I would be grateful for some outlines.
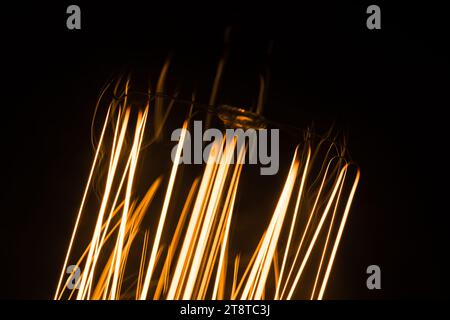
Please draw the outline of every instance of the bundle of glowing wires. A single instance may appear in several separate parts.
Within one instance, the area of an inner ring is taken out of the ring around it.
[[[132,100],[129,79],[109,86],[102,92],[96,111],[104,103],[107,90],[113,90],[113,96],[105,108],[103,123],[98,129],[98,139],[94,143],[95,152],[55,294],[54,299],[291,299],[296,298],[323,299],[359,180],[359,169],[347,160],[347,149],[329,135],[319,138],[309,130],[303,130],[301,139],[290,149],[291,157],[287,170],[281,172],[283,183],[279,189],[268,185],[253,188],[270,188],[272,206],[258,209],[253,219],[263,215],[264,227],[255,229],[253,235],[239,234],[240,216],[236,202],[242,192],[242,181],[246,166],[242,161],[231,161],[236,157],[241,160],[248,152],[248,143],[238,147],[236,140],[216,142],[211,149],[206,162],[193,177],[180,173],[190,168],[180,163],[184,139],[199,106],[191,101],[182,124],[183,130],[172,162],[169,153],[165,162],[154,146],[161,141],[178,99],[163,95],[168,62],[161,73],[155,93],[147,92],[145,104],[135,104]],[[215,114],[222,118],[237,110],[213,108],[219,80],[217,76],[207,112],[207,124]],[[258,127],[262,121],[262,99],[246,119]],[[233,244],[250,236],[255,244],[249,252],[240,252]],[[233,117],[226,117],[225,126],[242,125],[239,121],[247,114],[241,110]],[[259,202],[255,194],[247,193],[248,201]],[[259,96],[264,97],[264,82]],[[158,167],[167,167],[159,173]]]

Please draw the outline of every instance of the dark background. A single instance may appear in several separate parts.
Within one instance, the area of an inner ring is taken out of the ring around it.
[[[445,45],[449,38],[444,8],[426,3],[393,5],[377,2],[328,4],[321,1],[315,5],[274,3],[249,5],[222,3],[212,5],[167,3],[163,5],[150,2],[92,3],[76,1],[82,12],[82,30],[67,31],[65,9],[72,2],[2,5],[1,38],[3,91],[2,98],[2,177],[0,239],[1,267],[0,298],[50,299],[54,291],[92,157],[90,142],[90,127],[94,104],[100,89],[113,76],[126,71],[151,75],[154,82],[168,53],[173,53],[174,60],[169,77],[173,87],[179,87],[183,96],[188,97],[193,90],[206,102],[218,59],[223,51],[223,31],[232,25],[231,50],[220,98],[237,106],[250,102],[257,96],[257,75],[268,65],[272,74],[266,110],[267,117],[301,127],[314,121],[318,128],[326,128],[333,122],[348,134],[350,155],[361,167],[361,181],[330,280],[326,298],[341,299],[448,298],[448,271],[444,262],[448,252],[448,210],[444,205],[448,189],[445,185],[448,167],[446,132],[450,69],[449,52]],[[369,291],[366,287],[366,267],[371,264],[380,265],[382,273],[382,290]],[[366,7],[374,3],[382,8],[382,30],[366,29]],[[272,55],[268,59],[266,53],[269,43],[273,43]]]

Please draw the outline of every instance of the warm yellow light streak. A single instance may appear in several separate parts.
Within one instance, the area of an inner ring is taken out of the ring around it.
[[[193,293],[195,283],[197,279],[202,257],[205,255],[205,250],[206,242],[211,230],[214,217],[214,212],[218,205],[219,196],[223,191],[225,180],[230,164],[236,142],[235,140],[230,144],[226,144],[225,149],[226,149],[219,162],[219,167],[216,175],[209,202],[207,208],[197,244],[194,254],[193,261],[187,281],[183,296],[183,299],[190,299]],[[226,161],[223,161],[224,157]]]
[[[333,212],[327,234],[324,247],[323,248],[321,256],[319,265],[317,269],[317,273],[315,279],[312,292],[310,297],[311,301],[314,297],[316,290],[318,282],[320,276],[322,271],[322,267],[326,257],[330,238],[333,228],[334,223],[338,209],[339,201],[341,197],[342,191],[345,183],[341,183],[339,187],[338,195],[337,196],[334,207]],[[347,169],[344,174],[344,178],[347,173]]]
[[[202,179],[197,197],[191,216],[178,260],[167,296],[167,299],[173,300],[179,297],[189,263],[190,259],[187,257],[192,255],[191,254],[196,237],[196,230],[201,217],[201,213],[203,205],[202,200],[206,198],[214,172],[216,166],[213,159],[212,161],[208,162]],[[213,151],[218,147],[215,144],[211,150],[210,160],[217,153]]]
[[[356,175],[356,177],[353,183],[351,191],[347,201],[344,213],[338,232],[338,234],[334,243],[330,259],[329,260],[326,272],[318,297],[319,300],[322,300],[331,270],[336,254],[338,247],[342,237],[343,232],[348,216],[349,212],[356,190],[360,177],[360,172],[358,168]]]
[[[298,282],[303,272],[305,266],[308,261],[309,257],[324,223],[337,192],[339,186],[342,181],[345,171],[341,170],[337,181],[333,189],[332,193],[320,220],[310,244],[296,276],[294,282],[289,291],[287,298],[289,300],[292,298]]]
[[[297,217],[301,199],[303,192],[307,173],[309,169],[309,163],[311,154],[311,150],[308,146],[308,152],[306,162],[304,166],[300,185],[296,203],[293,217],[292,222],[290,227],[288,239],[282,263],[279,277],[280,281],[277,282],[275,295],[275,299],[278,299],[281,282],[281,279],[283,279],[284,270],[285,270],[286,263],[290,250],[294,229],[296,225]]]
[[[92,245],[91,245],[87,259],[86,265],[83,274],[87,274],[90,269],[90,265],[93,257],[94,248],[98,246],[97,242],[99,235],[104,213],[106,209],[107,203],[112,185],[114,175],[110,173],[115,172],[115,171],[119,158],[126,131],[130,111],[128,109],[125,114],[121,128],[120,132],[118,145],[117,150],[113,150],[112,157],[113,161],[109,171],[107,180],[103,199],[93,237]],[[81,299],[84,293],[86,285],[87,276],[83,276],[81,284],[78,292],[77,299]]]
[[[127,221],[131,195],[131,192],[137,164],[140,148],[142,140],[143,129],[145,126],[148,110],[148,106],[143,115],[139,113],[133,146],[133,148],[131,152],[132,156],[131,166],[129,170],[129,177],[126,192],[125,201],[120,228],[119,230],[118,245],[117,243],[118,249],[117,254],[115,258],[115,270],[113,278],[111,293],[111,299],[116,299],[120,297],[117,290],[119,273],[120,271],[120,266],[122,262],[121,257],[125,234],[125,229]]]
[[[247,284],[244,288],[241,298],[242,300],[251,299],[261,299],[262,291],[272,262],[273,256],[285,215],[296,177],[299,165],[299,162],[297,158],[298,148],[295,151],[291,167],[282,192],[273,216],[266,233],[262,245],[251,272]]]
[[[237,192],[238,184],[240,175],[242,168],[242,160],[245,155],[245,148],[240,149],[237,164],[235,170],[233,174],[232,180],[229,191],[228,190],[226,205],[222,214],[226,216],[227,218],[226,226],[224,231],[221,235],[222,239],[220,256],[213,290],[212,299],[222,298],[223,292],[223,288],[219,288],[220,282],[224,283],[224,279],[226,274],[226,270],[225,266],[227,262],[226,252],[230,230],[230,228],[232,217],[232,213]]]
[[[153,271],[155,264],[156,253],[159,247],[159,245],[169,205],[175,179],[180,160],[181,155],[187,130],[188,123],[186,120],[183,125],[183,130],[180,138],[175,157],[173,165],[166,194],[164,201],[162,210],[156,233],[155,239],[152,248],[149,262],[140,299],[144,300],[147,298],[148,290]]]
[[[136,296],[135,295],[136,300],[140,298],[139,297],[138,293],[141,292],[144,269],[146,259],[146,255],[148,244],[149,234],[148,229],[145,233],[144,237],[142,250],[141,257],[140,266],[139,270],[137,283]]]
[[[168,287],[168,277],[170,264],[173,257],[173,253],[178,246],[181,237],[181,233],[183,228],[190,208],[198,186],[199,178],[197,178],[192,185],[189,193],[185,202],[184,207],[181,214],[171,243],[169,247],[169,251],[164,266],[164,273],[165,277],[160,277],[156,291],[154,297],[155,300],[160,298],[163,285],[164,285],[164,289]]]
[[[105,131],[107,127],[110,110],[109,108],[103,127],[93,161],[84,193],[82,199],[81,204],[77,216],[74,228],[70,240],[68,249],[65,258],[63,265],[62,271],[60,276],[54,298],[56,300],[59,296],[60,288],[65,274],[68,262],[72,249],[73,244],[78,228],[80,220],[84,207],[86,199],[88,194],[92,179],[96,166],[99,153],[101,149],[102,144]]]
[[[296,269],[297,261],[301,256],[300,254],[304,244],[306,240],[306,235],[308,234],[310,225],[313,220],[313,217],[315,217],[316,211],[323,192],[326,181],[328,179],[329,175],[330,168],[334,160],[331,160],[327,165],[324,173],[322,179],[319,189],[315,198],[313,207],[308,213],[308,220],[306,225],[303,230],[302,236],[297,248],[293,262],[291,263],[291,267],[289,271],[288,275],[286,279],[283,283],[283,289],[280,295],[277,299],[281,299],[285,296],[284,294],[287,289],[289,284],[291,283],[290,278],[294,274]]]

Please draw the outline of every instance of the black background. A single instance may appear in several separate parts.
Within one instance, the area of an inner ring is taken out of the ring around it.
[[[445,9],[436,5],[421,3],[388,4],[377,2],[382,12],[382,30],[367,30],[366,23],[368,2],[324,3],[311,4],[259,3],[244,7],[240,4],[218,3],[208,5],[146,2],[96,3],[74,1],[82,10],[82,29],[74,32],[66,29],[66,8],[71,2],[23,4],[2,6],[1,37],[3,91],[2,98],[2,190],[0,234],[1,270],[0,297],[50,299],[54,291],[92,157],[89,141],[92,112],[100,88],[116,73],[128,71],[153,75],[154,82],[168,53],[174,53],[171,82],[188,98],[194,89],[206,101],[218,59],[223,51],[223,33],[226,26],[232,25],[231,54],[221,97],[239,105],[256,97],[257,74],[268,64],[272,74],[266,113],[271,119],[299,126],[313,122],[325,129],[333,121],[348,134],[351,156],[362,168],[361,182],[333,271],[326,298],[337,299],[448,298],[448,271],[444,262],[448,253],[448,211],[444,205],[447,197],[447,116],[450,67]],[[378,264],[382,271],[382,291],[369,291],[366,287],[366,266]],[[265,53],[272,40],[273,54],[267,60]]]

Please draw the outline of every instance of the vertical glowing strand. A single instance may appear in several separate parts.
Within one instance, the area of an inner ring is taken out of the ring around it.
[[[193,183],[190,190],[186,200],[180,217],[178,221],[176,229],[173,236],[172,241],[169,247],[167,257],[164,266],[163,272],[161,275],[153,298],[156,300],[160,298],[163,287],[167,287],[168,277],[173,256],[174,252],[178,246],[181,237],[181,233],[184,227],[185,222],[189,211],[196,191],[199,183],[199,178],[196,178]]]
[[[215,178],[214,184],[206,212],[205,221],[203,222],[201,231],[193,259],[185,290],[183,295],[183,299],[190,299],[194,289],[195,281],[197,277],[204,251],[208,234],[211,229],[215,211],[218,204],[219,196],[222,192],[224,185],[226,176],[229,168],[229,164],[233,155],[233,152],[229,151],[234,149],[236,143],[235,139],[232,143],[226,144],[224,153],[221,158],[217,174]]]
[[[360,177],[360,171],[361,170],[357,169],[356,177],[355,177],[349,197],[347,201],[344,213],[338,232],[338,234],[334,243],[334,244],[325,275],[318,297],[319,300],[322,300],[325,290],[330,274],[332,266],[334,262],[335,256],[340,242],[348,216],[349,212],[356,190]]]
[[[298,167],[298,162],[297,158],[298,146],[295,151],[294,155],[288,175],[288,177],[283,188],[283,190],[271,220],[255,262],[254,261],[253,267],[246,285],[241,296],[242,300],[248,299],[252,296],[255,289],[258,274],[260,274],[264,265],[264,258],[269,249],[271,240],[276,226],[287,207],[288,195],[291,193]]]
[[[291,243],[295,226],[296,226],[297,216],[301,200],[303,193],[306,177],[309,169],[309,164],[311,153],[311,149],[312,148],[308,147],[308,152],[306,162],[303,168],[303,171],[301,181],[299,188],[298,194],[291,225],[290,228],[288,239],[285,250],[283,259],[279,276],[279,280],[276,286],[275,299],[279,299],[279,293],[284,272],[286,265],[288,254],[290,251]]]
[[[211,149],[204,173],[202,179],[199,190],[193,210],[189,221],[188,228],[186,232],[180,254],[179,255],[168,293],[167,299],[171,300],[178,297],[182,288],[184,275],[189,264],[188,254],[191,250],[196,237],[195,230],[201,218],[201,213],[203,205],[203,199],[207,196],[209,187],[210,186],[216,165],[215,165],[217,154],[218,143],[214,143]]]
[[[212,299],[217,299],[219,292],[219,284],[221,280],[221,277],[225,277],[225,271],[224,264],[226,264],[226,258],[225,254],[227,246],[229,236],[230,232],[230,227],[232,218],[232,214],[238,186],[240,174],[242,169],[242,160],[245,155],[245,148],[241,148],[234,174],[233,175],[233,180],[231,184],[228,196],[231,196],[231,199],[228,208],[224,208],[224,211],[227,210],[227,221],[224,233],[224,238],[221,245],[221,251],[218,265],[217,269],[217,273],[213,290]],[[222,298],[221,294],[218,298]]]
[[[139,112],[133,145],[131,152],[132,157],[131,164],[129,171],[129,176],[127,184],[125,203],[123,211],[121,223],[119,231],[118,240],[118,249],[115,264],[115,271],[113,277],[111,292],[111,299],[117,299],[119,295],[117,288],[117,284],[119,275],[119,268],[121,263],[122,251],[125,233],[125,227],[127,222],[129,206],[134,178],[137,162],[139,155],[140,147],[142,139],[142,133],[145,126],[147,116],[148,108],[147,108],[143,115]]]
[[[103,222],[103,216],[100,220],[100,215],[104,215],[105,205],[106,207],[105,194],[102,200],[102,204],[93,237],[91,241],[91,246],[82,276],[82,281],[80,287],[78,291],[77,299],[81,299],[85,298],[86,293],[83,289],[87,283],[87,290],[89,290],[90,282],[93,278],[93,272],[88,272],[92,263],[94,267],[96,262],[95,258],[95,253],[98,252],[99,246],[98,238],[96,233],[98,224]],[[112,189],[109,179],[115,175],[115,159],[119,160],[117,152],[117,142],[118,136],[122,136],[122,134],[119,134],[120,123],[122,115],[120,108],[119,110],[117,120],[117,126],[114,131],[114,135],[112,148],[107,179],[106,188],[107,191],[109,185]],[[122,146],[122,141],[120,144],[120,149]],[[125,133],[125,130],[121,131],[121,132]],[[92,259],[92,253],[94,256]]]
[[[87,255],[92,244],[90,242],[77,262],[76,265],[81,265],[84,259]],[[58,296],[55,300],[60,300],[62,297],[67,286],[67,282],[62,288]],[[109,234],[106,235],[106,240],[111,236],[113,232],[119,225],[120,224],[116,224],[112,229]],[[115,211],[114,209],[113,215],[117,214],[117,213],[123,205],[123,203],[121,203]],[[68,298],[70,300],[73,295],[76,291],[72,290]],[[79,286],[80,280],[79,278],[78,281],[75,283],[75,287]],[[73,270],[71,274],[68,276],[72,277],[74,274],[75,270]],[[102,227],[102,229],[106,229],[106,222]]]
[[[85,265],[85,269],[82,274],[82,281],[80,287],[78,291],[77,299],[81,299],[83,296],[85,291],[86,281],[88,278],[88,273],[92,259],[94,248],[97,244],[104,213],[107,205],[107,200],[108,200],[117,165],[121,151],[128,122],[130,112],[129,108],[125,113],[120,132],[118,144],[117,149],[112,155],[113,159],[112,166],[109,171],[106,184],[99,215],[93,236],[93,240],[92,243],[94,244],[91,248]]]
[[[108,110],[103,126],[98,144],[96,150],[93,162],[91,166],[90,172],[89,174],[87,183],[84,191],[81,203],[77,216],[75,224],[69,244],[69,245],[64,261],[62,271],[60,277],[58,281],[57,288],[54,297],[55,300],[58,299],[60,289],[70,255],[75,237],[77,232],[82,213],[90,186],[92,179],[96,166],[98,158],[99,152],[101,149],[105,132],[107,127],[109,117],[110,109]]]
[[[334,222],[336,218],[338,208],[340,204],[340,201],[343,187],[345,183],[346,173],[347,175],[347,171],[346,169],[342,182],[340,183],[339,190],[335,203],[332,216],[328,230],[325,242],[324,249],[323,247],[319,265],[315,279],[312,292],[310,298],[311,300],[314,299],[315,294],[318,282],[320,275],[322,272],[322,267],[324,263],[325,259],[325,257],[328,251],[328,247],[330,240],[331,233],[334,228]]]
[[[126,164],[119,184],[116,190],[116,194],[111,207],[111,212],[108,216],[106,224],[106,228],[101,237],[100,243],[103,243],[109,225],[113,216],[112,211],[115,207],[121,193],[122,188],[129,170],[133,157],[134,152],[130,152],[128,159]],[[159,186],[161,178],[158,178],[152,185],[149,189],[143,200],[142,199],[141,205],[145,202],[148,197],[153,197],[154,193]],[[113,264],[110,264],[110,271],[105,281],[105,287],[103,295],[103,299],[106,299],[106,293],[110,285],[110,278],[112,274],[112,270]],[[100,254],[100,247],[94,252],[94,260],[93,264],[95,265],[97,261]],[[143,134],[144,130],[141,130],[140,134],[141,136],[140,138],[139,149],[142,142]],[[149,105],[147,102],[145,114],[147,117]],[[115,140],[112,148],[114,149]],[[115,256],[115,249],[114,252],[113,259]],[[138,126],[140,125],[138,121]],[[124,200],[122,203],[126,202]]]
[[[296,160],[286,182],[286,188],[283,192],[278,205],[277,206],[276,211],[273,215],[278,215],[274,229],[269,243],[260,277],[254,298],[260,300],[258,299],[262,299],[268,275],[273,259],[274,254],[285,218],[290,199],[292,195],[292,192],[297,175],[299,164],[298,160]]]
[[[325,183],[328,176],[328,172],[333,169],[330,169],[333,161],[330,161],[327,165],[326,169],[322,178],[320,186],[314,202],[313,208],[309,211],[308,220],[306,226],[303,231],[301,239],[296,251],[295,256],[288,274],[286,280],[284,281],[284,285],[279,298],[280,300],[284,296],[290,282],[290,279],[295,270],[295,267],[300,256],[300,253],[304,243],[306,236],[315,213],[324,188]]]
[[[180,161],[181,153],[186,135],[188,122],[184,121],[182,133],[178,144],[174,161],[164,202],[163,207],[158,225],[156,234],[151,253],[146,275],[142,292],[140,298],[141,300],[145,300],[147,297],[151,277],[152,277],[155,262],[156,254],[158,249],[165,220],[169,204],[176,175],[178,167]]]
[[[304,258],[302,262],[299,270],[294,280],[294,282],[287,296],[287,299],[290,300],[298,283],[303,272],[305,266],[310,256],[312,250],[326,218],[330,209],[332,203],[336,195],[339,185],[343,179],[344,171],[341,171],[338,178],[337,182],[335,184],[330,198],[320,220],[313,237]]]
[[[228,236],[226,229],[227,220],[232,219],[228,215],[232,213],[232,206],[230,206],[232,199],[237,191],[237,185],[240,174],[240,171],[242,167],[242,159],[245,154],[246,146],[241,146],[238,156],[238,160],[231,177],[231,181],[228,186],[228,189],[221,211],[219,206],[215,212],[216,217],[215,220],[219,220],[215,227],[215,232],[211,230],[209,242],[213,239],[210,247],[207,247],[205,251],[205,256],[209,254],[208,258],[206,260],[206,266],[202,271],[203,274],[196,299],[205,299],[206,294],[213,271],[213,268],[216,263],[219,252],[219,249],[224,238]],[[230,166],[235,148],[232,144],[236,141],[230,141],[230,147],[226,148],[224,157],[221,160],[225,159],[224,163]],[[224,181],[228,179],[225,175]]]

